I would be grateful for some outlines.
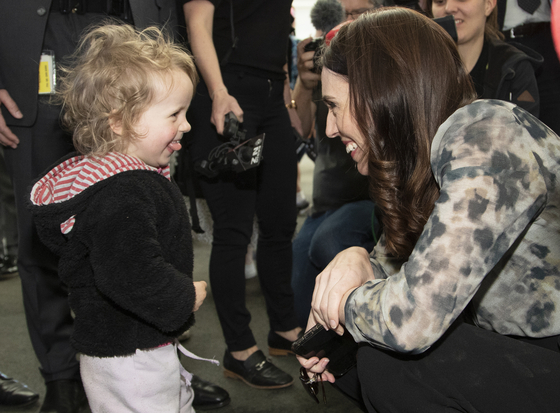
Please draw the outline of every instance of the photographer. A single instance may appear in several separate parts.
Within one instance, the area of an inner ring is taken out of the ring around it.
[[[226,376],[242,380],[250,386],[268,389],[290,386],[293,382],[292,377],[272,364],[258,347],[249,325],[251,316],[245,304],[245,257],[252,232],[255,212],[258,220],[257,268],[270,322],[268,341],[270,355],[287,354],[300,331],[294,311],[293,296],[290,284],[292,255],[291,242],[296,225],[296,157],[290,116],[286,107],[291,99],[286,73],[288,36],[291,29],[290,0],[240,0],[235,2],[216,0],[193,0],[183,2],[190,46],[202,79],[199,84],[187,116],[192,125],[192,132],[185,138],[190,159],[194,164],[207,159],[213,149],[224,143],[223,132],[225,115],[231,111],[242,122],[248,139],[264,132],[263,158],[259,166],[243,172],[223,171],[213,178],[202,175],[196,177],[211,212],[213,221],[213,238],[209,269],[211,286],[227,347],[223,363]]]
[[[374,215],[375,204],[369,199],[367,188],[367,179],[359,174],[344,145],[338,140],[328,139],[325,132],[327,112],[327,108],[322,101],[320,75],[314,68],[314,60],[318,53],[314,50],[306,51],[312,39],[306,39],[298,44],[298,77],[293,94],[304,130],[304,136],[310,136],[314,125],[315,135],[308,139],[315,139],[316,155],[313,180],[313,208],[304,222],[293,243],[292,287],[294,291],[296,311],[300,325],[305,327],[310,309],[315,278],[339,252],[351,246],[358,245],[370,250],[375,246],[373,230],[379,232],[379,225]],[[350,19],[357,15],[356,9],[367,11],[374,6],[368,0],[364,0],[360,3],[353,0],[342,0],[338,5],[339,13],[329,0],[318,0],[312,10],[312,21],[317,31],[317,37],[320,41],[324,35],[327,43],[336,31],[332,30],[340,21],[329,22],[333,17],[343,19],[345,14]],[[321,20],[318,16],[324,16]]]

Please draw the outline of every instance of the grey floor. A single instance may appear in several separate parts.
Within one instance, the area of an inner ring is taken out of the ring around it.
[[[254,389],[239,381],[228,379],[223,376],[222,367],[217,367],[205,362],[191,360],[183,357],[182,361],[186,369],[225,388],[230,394],[232,400],[230,405],[215,411],[224,413],[259,412],[338,412],[351,413],[361,411],[335,389],[326,384],[327,403],[318,405],[306,393],[297,379],[291,387],[279,390],[262,390]],[[0,280],[0,371],[25,383],[41,395],[38,404],[25,408],[12,408],[0,407],[0,412],[12,413],[37,413],[45,394],[45,387],[38,369],[39,367],[29,340],[22,303],[20,278],[16,275],[4,280]],[[225,350],[225,346],[216,313],[212,294],[210,289],[207,298],[197,314],[197,324],[193,327],[191,339],[185,343],[185,347],[199,356],[209,358],[214,357],[221,361]],[[247,304],[252,316],[251,327],[262,350],[267,353],[268,322],[263,298],[260,289],[258,278],[247,280]],[[208,280],[208,262],[210,251],[209,245],[200,241],[195,241],[195,280]],[[301,176],[301,184],[308,198],[311,198],[312,173],[313,163],[305,156],[300,164]],[[271,357],[274,363],[297,378],[300,366],[295,357]],[[303,221],[303,217],[298,217],[298,228]]]

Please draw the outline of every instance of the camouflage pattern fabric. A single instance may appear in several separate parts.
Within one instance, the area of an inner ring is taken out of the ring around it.
[[[384,252],[383,236],[370,257],[376,279],[356,289],[349,298],[345,306],[346,326],[356,340],[406,353],[421,353],[437,341],[471,301],[478,327],[504,334],[534,337],[544,337],[560,334],[560,192],[558,178],[560,170],[560,138],[533,116],[513,104],[495,100],[479,100],[456,111],[439,129],[432,143],[431,154],[432,171],[441,189],[440,197],[409,259],[401,265],[392,261]]]

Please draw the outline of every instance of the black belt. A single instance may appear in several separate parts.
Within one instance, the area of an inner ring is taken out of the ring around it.
[[[506,39],[514,39],[520,37],[524,37],[533,35],[542,32],[546,30],[550,32],[550,22],[540,22],[536,23],[529,23],[518,26],[508,30],[502,31]]]

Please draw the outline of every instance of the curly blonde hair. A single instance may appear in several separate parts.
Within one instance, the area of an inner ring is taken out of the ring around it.
[[[174,71],[178,70],[187,74],[195,87],[198,80],[197,72],[192,58],[186,50],[172,41],[170,37],[157,27],[150,27],[140,31],[131,26],[108,21],[101,25],[92,27],[82,38],[69,66],[60,68],[63,74],[55,100],[62,105],[63,113],[62,119],[64,126],[72,132],[74,145],[77,151],[84,155],[102,156],[112,151],[124,151],[131,141],[143,137],[134,130],[134,126],[150,104],[154,95],[155,84]],[[114,124],[118,124],[122,132],[119,136],[110,127]]]

